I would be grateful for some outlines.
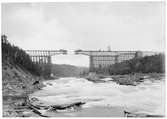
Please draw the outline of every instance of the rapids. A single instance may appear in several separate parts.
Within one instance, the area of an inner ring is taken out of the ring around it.
[[[103,107],[121,107],[131,112],[145,113],[150,114],[165,115],[165,80],[156,80],[152,81],[148,79],[139,85],[135,86],[133,86],[119,85],[112,81],[104,82],[106,83],[94,83],[87,80],[83,78],[79,78],[70,77],[66,78],[59,78],[61,79],[49,80],[42,83],[47,86],[31,95],[33,97],[39,98],[40,104],[47,105],[58,105],[76,102],[81,101],[81,102],[85,102],[87,103],[83,105],[83,108],[88,108],[100,106]],[[107,80],[109,79],[105,79],[103,80]]]

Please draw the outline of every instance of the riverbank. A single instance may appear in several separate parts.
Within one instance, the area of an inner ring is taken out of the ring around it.
[[[161,73],[150,73],[146,74],[142,73],[138,73],[123,75],[106,75],[93,73],[89,73],[89,75],[87,76],[82,77],[85,78],[90,81],[96,83],[103,83],[108,81],[112,81],[115,82],[120,85],[127,85],[134,86],[138,85],[143,82],[144,82],[145,79],[154,80],[160,80],[164,78],[165,76],[165,74]]]
[[[2,65],[3,89],[3,117],[42,117],[40,116],[48,117],[68,117],[72,116],[87,117],[120,117],[124,116],[141,117],[159,116],[163,115],[158,113],[159,114],[142,113],[134,112],[126,108],[122,108],[125,106],[132,106],[132,108],[136,108],[140,111],[141,110],[145,110],[143,107],[150,112],[150,108],[157,108],[155,107],[146,107],[150,105],[144,105],[148,103],[152,103],[151,106],[163,104],[163,102],[157,102],[155,101],[164,99],[162,94],[160,95],[163,90],[163,82],[160,80],[165,77],[159,74],[143,75],[144,82],[140,82],[141,85],[127,85],[126,83],[120,84],[121,80],[127,82],[129,75],[112,76],[96,75],[88,75],[87,80],[84,78],[79,78],[69,77],[52,80],[45,81],[42,77],[37,77],[28,72],[21,67],[12,65],[6,62],[5,64],[4,61]],[[34,95],[34,96],[37,101],[37,105],[30,102],[33,98],[29,98],[30,94]],[[49,103],[49,106],[44,106],[45,103]],[[136,97],[142,100],[136,101]],[[44,80],[46,87],[42,84]],[[156,95],[150,93],[154,91]],[[89,107],[88,105],[93,105],[93,107]],[[144,78],[148,81],[146,83]],[[127,111],[126,115],[123,114]],[[150,81],[153,80],[153,82]]]
[[[125,117],[155,117],[159,118],[160,117],[165,117],[161,115],[151,115],[144,113],[134,113],[128,112],[127,113],[126,108],[122,107],[104,107],[100,106],[102,107],[96,107],[84,108],[81,110],[73,112],[65,112],[53,113],[55,114],[51,113],[50,113],[45,114],[49,116],[47,117],[118,117],[116,118]]]
[[[44,85],[43,86],[42,81],[45,80],[41,77],[38,77],[33,75],[27,71],[23,68],[22,68],[17,65],[13,65],[6,61],[2,63],[2,86],[3,104],[3,117],[15,117],[34,116],[39,116],[31,111],[27,105],[27,99],[29,95],[30,94],[36,91],[41,89]]]
[[[37,111],[38,111],[44,115],[50,117],[54,117],[58,116],[62,117],[66,116],[73,117],[81,116],[86,117],[92,116],[93,117],[99,117],[97,116],[103,117],[107,116],[112,117],[120,117],[124,116],[129,117],[162,117],[166,114],[164,112],[165,92],[165,80],[154,79],[146,79],[139,85],[135,86],[127,85],[120,85],[113,81],[109,81],[98,83],[93,82],[83,78],[65,77],[67,78],[61,78],[57,80],[44,81],[45,87],[41,90],[37,91],[31,95],[31,99],[33,99],[33,104]],[[78,106],[79,102],[82,102],[82,105]],[[141,100],[135,100],[139,98]],[[81,108],[76,108],[76,106]],[[104,80],[106,79],[101,79]]]
[[[52,112],[48,112],[44,115],[48,115],[50,117],[124,117],[124,113],[123,112],[124,108],[120,107],[92,107],[88,108],[82,108],[81,110],[66,112],[58,112],[54,113]]]

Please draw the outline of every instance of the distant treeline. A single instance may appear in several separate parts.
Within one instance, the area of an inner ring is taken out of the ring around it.
[[[109,74],[113,75],[114,74],[124,74],[137,73],[141,72],[139,73],[164,73],[165,71],[165,55],[163,54],[157,54],[159,55],[147,56],[137,59],[138,58],[134,58],[130,60],[124,61],[120,63],[117,63],[112,65],[107,68]]]
[[[18,47],[14,45],[10,45],[12,44],[7,40],[7,36],[5,35],[1,35],[2,51],[2,59],[3,63],[5,61],[7,61],[14,65],[18,65],[23,68],[32,73],[32,74],[39,75],[37,76],[41,75],[42,72],[40,66],[37,64],[33,63],[31,59],[27,53],[25,51]]]

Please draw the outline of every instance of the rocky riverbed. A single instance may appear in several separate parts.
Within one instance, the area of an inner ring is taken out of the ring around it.
[[[47,85],[41,90],[37,91],[33,93],[30,97],[35,99],[33,105],[35,105],[37,110],[44,115],[55,117],[59,116],[63,117],[66,116],[70,116],[74,117],[77,116],[81,116],[88,117],[86,116],[99,117],[103,117],[107,116],[112,117],[120,117],[124,116],[131,117],[161,117],[165,116],[165,82],[164,78],[160,79],[152,78],[147,77],[143,82],[138,85],[134,86],[128,85],[120,85],[115,82],[112,78],[107,78],[101,79],[105,82],[95,82],[82,78],[67,77],[48,81],[44,81],[44,85]],[[82,103],[82,105],[78,106],[81,109],[74,108],[78,103]]]

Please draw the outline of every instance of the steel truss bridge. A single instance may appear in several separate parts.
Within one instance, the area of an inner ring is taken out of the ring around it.
[[[90,50],[76,50],[74,51],[76,55],[84,55],[89,56],[90,60],[89,61],[89,70],[94,73],[95,69],[102,68],[106,67],[113,64],[123,62],[121,61],[129,60],[135,58],[142,58],[140,57],[155,55],[161,53],[161,52],[143,51],[112,51]],[[61,54],[65,55],[67,54],[67,50],[25,50],[29,55],[34,63],[40,64],[42,66],[43,70],[48,72],[50,75],[51,71],[51,65],[52,63],[51,58],[52,56]]]

